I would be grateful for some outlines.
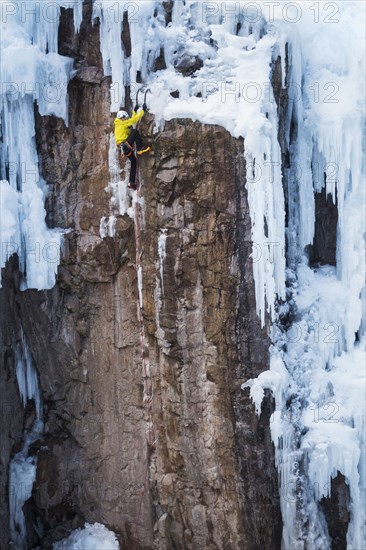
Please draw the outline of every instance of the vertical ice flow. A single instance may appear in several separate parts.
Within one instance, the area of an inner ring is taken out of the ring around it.
[[[279,316],[275,329],[270,370],[247,383],[259,411],[264,388],[271,388],[276,400],[276,409],[271,424],[272,437],[276,447],[276,459],[281,481],[281,506],[284,523],[282,547],[328,549],[331,544],[325,518],[319,502],[331,494],[331,480],[339,474],[344,476],[350,495],[350,520],[347,533],[347,546],[349,550],[362,547],[365,540],[365,333],[363,301],[365,297],[365,222],[363,213],[365,206],[364,112],[363,108],[364,86],[363,75],[365,63],[364,49],[359,46],[364,40],[363,26],[365,6],[358,3],[336,3],[337,20],[327,25],[324,15],[315,23],[305,3],[301,3],[304,16],[301,23],[290,29],[278,22],[278,27],[287,34],[289,53],[289,79],[293,93],[297,90],[301,92],[290,100],[287,129],[290,163],[288,174],[288,239],[293,244],[288,273],[289,301],[279,308]],[[305,247],[313,242],[315,226],[315,197],[324,187],[337,207],[338,214],[336,266],[309,266]],[[280,323],[290,310],[295,320],[287,329]],[[286,367],[286,376],[278,377],[278,357]]]
[[[165,228],[161,228],[158,240],[158,245],[159,267],[160,276],[161,290],[161,298],[163,298],[164,294],[164,263],[166,255],[166,247],[167,233],[167,229]]]
[[[57,271],[62,234],[59,230],[48,228],[45,221],[46,214],[44,206],[47,186],[40,174],[35,137],[34,102],[36,102],[40,115],[52,115],[63,118],[67,124],[68,106],[67,86],[72,74],[72,59],[57,54],[58,27],[61,6],[75,7],[75,27],[79,27],[81,20],[81,0],[70,2],[59,1],[47,4],[33,1],[14,3],[2,3],[1,43],[2,86],[0,96],[0,110],[2,139],[0,149],[0,244],[0,267],[4,266],[10,256],[17,252],[21,272],[24,276],[22,288],[47,289],[54,285]]]
[[[12,543],[18,550],[24,550],[28,549],[26,523],[23,508],[24,504],[31,496],[33,484],[36,476],[37,456],[29,453],[30,446],[41,437],[43,430],[43,407],[37,372],[34,367],[24,333],[22,332],[20,341],[16,346],[16,374],[20,395],[25,409],[31,400],[34,404],[35,416],[32,426],[29,431],[24,433],[23,446],[10,462],[9,471],[9,502],[10,534]]]

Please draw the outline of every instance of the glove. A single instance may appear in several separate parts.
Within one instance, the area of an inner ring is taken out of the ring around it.
[[[147,106],[145,102],[142,106],[142,109],[145,111],[147,111]]]
[[[136,113],[137,112],[139,108],[139,106],[137,103],[134,109]]]

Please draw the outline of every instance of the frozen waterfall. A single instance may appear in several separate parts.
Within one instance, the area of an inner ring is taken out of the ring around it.
[[[272,336],[270,369],[246,383],[259,415],[265,389],[270,389],[276,401],[270,425],[280,480],[281,507],[284,526],[282,542],[283,550],[326,550],[332,543],[320,500],[330,495],[332,480],[339,474],[343,476],[349,492],[348,550],[364,547],[366,482],[365,475],[365,228],[364,37],[365,4],[357,1],[279,2],[206,2],[175,0],[168,22],[163,0],[147,0],[137,3],[112,0],[93,1],[93,21],[99,20],[101,47],[105,75],[111,76],[111,113],[124,104],[126,85],[133,95],[141,81],[150,88],[149,109],[154,114],[156,132],[170,119],[185,118],[223,126],[235,138],[243,137],[247,172],[246,184],[250,210],[253,243],[252,254],[258,317]],[[67,125],[67,85],[73,74],[72,60],[57,54],[57,33],[61,5],[73,6],[76,31],[81,24],[82,0],[57,0],[45,17],[42,2],[2,2],[2,63],[4,83],[1,92],[2,141],[1,146],[0,219],[1,267],[16,252],[23,277],[23,288],[50,289],[55,283],[62,233],[46,226],[44,202],[47,189],[39,170],[35,140],[34,101],[41,115],[61,116]],[[317,198],[323,192],[336,208],[338,219],[335,233],[336,251],[335,264],[310,262],[309,250],[316,240]],[[116,214],[134,216],[115,161],[113,139],[109,150],[111,205],[110,215],[102,218],[100,237],[114,237]],[[30,433],[10,467],[11,484],[35,478],[35,459],[27,454],[32,440]],[[37,430],[41,407],[33,373],[23,361],[16,369],[23,403],[32,398],[39,407],[33,430]],[[21,549],[25,526],[21,509],[24,502],[16,490],[10,499],[13,538]],[[281,56],[282,84],[289,99],[285,109],[278,109],[272,84],[273,63]],[[159,227],[160,290],[156,300],[162,300],[166,233]],[[126,51],[120,39],[126,12],[130,30],[131,54]],[[192,77],[175,70],[187,59],[200,61]],[[286,117],[284,144],[279,137],[280,117]],[[155,62],[162,54],[165,68],[154,70]],[[139,275],[139,296],[142,291],[142,271]]]

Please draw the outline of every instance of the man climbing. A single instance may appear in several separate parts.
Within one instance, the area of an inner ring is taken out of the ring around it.
[[[116,143],[120,150],[122,156],[126,156],[131,161],[130,177],[128,187],[132,189],[137,189],[136,174],[136,170],[137,162],[133,147],[136,142],[137,154],[140,155],[150,150],[150,147],[143,147],[141,135],[137,129],[132,129],[130,128],[141,119],[145,113],[147,108],[146,103],[144,103],[141,110],[137,112],[139,108],[137,104],[130,118],[127,111],[119,110],[114,121],[114,132]]]

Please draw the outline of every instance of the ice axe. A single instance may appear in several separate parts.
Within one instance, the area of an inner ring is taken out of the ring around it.
[[[151,93],[151,90],[149,89],[147,89],[144,94],[144,105],[146,105],[146,99],[147,93]]]
[[[136,111],[138,107],[139,106],[138,101],[139,93],[142,92],[143,88],[141,88],[137,91],[136,96]],[[151,91],[150,89],[146,89],[144,93],[144,96],[143,105],[147,106],[146,105],[146,99],[147,93],[151,93]],[[138,128],[140,121],[138,121],[136,127]]]
[[[136,96],[136,111],[139,106],[139,93],[143,91],[143,88],[139,88],[137,91]],[[151,91],[150,89],[146,89],[144,93],[144,96],[143,105],[146,105],[146,99],[147,93],[151,93]]]
[[[135,106],[135,107],[136,112],[139,106],[139,94],[142,90],[142,88],[139,88],[137,91],[136,95]]]

